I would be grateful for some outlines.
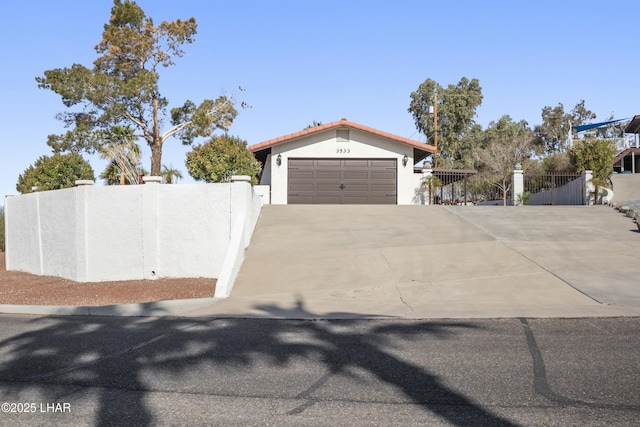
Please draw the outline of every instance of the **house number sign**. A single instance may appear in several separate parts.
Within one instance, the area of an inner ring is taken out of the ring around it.
[[[348,154],[350,153],[350,149],[346,148],[338,148],[337,150],[336,148],[336,153],[341,154]]]

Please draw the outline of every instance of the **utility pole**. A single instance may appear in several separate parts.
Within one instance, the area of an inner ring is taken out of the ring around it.
[[[437,90],[434,90],[434,104],[433,108],[434,116],[434,145],[435,149],[434,156],[434,168],[437,168],[437,155],[438,147],[437,116]]]

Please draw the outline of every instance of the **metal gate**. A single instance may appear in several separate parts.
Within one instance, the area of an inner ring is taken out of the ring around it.
[[[524,191],[526,195],[526,199],[525,203],[531,205],[580,205],[584,204],[584,184],[582,174],[578,173],[557,173],[535,174],[524,174]]]
[[[474,170],[444,169],[434,169],[432,173],[434,177],[431,187],[431,203],[436,204],[465,205],[484,205],[503,204],[504,191],[506,191],[507,204],[511,201],[512,187],[512,176],[510,175],[505,181],[499,180],[494,176]],[[424,187],[429,193],[429,188],[428,181]]]

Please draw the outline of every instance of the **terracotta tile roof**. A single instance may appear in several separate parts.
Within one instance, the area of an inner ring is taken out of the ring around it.
[[[399,142],[431,153],[435,152],[435,147],[430,145],[382,131],[353,122],[349,121],[343,117],[341,120],[313,127],[259,143],[248,147],[251,152],[255,152],[308,135],[335,128],[344,127],[355,129]]]

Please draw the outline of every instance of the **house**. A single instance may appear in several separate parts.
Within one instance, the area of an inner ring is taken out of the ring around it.
[[[260,185],[270,185],[270,200],[273,204],[421,204],[420,186],[421,170],[414,171],[414,165],[435,152],[435,147],[343,119],[320,125],[253,145],[248,148],[263,165]]]
[[[630,119],[617,119],[599,123],[574,126],[571,128],[577,133],[588,131],[587,135],[610,140],[615,144],[617,151],[613,167],[615,173],[640,173],[640,115],[635,115],[624,128],[622,137],[616,136],[617,130],[613,133],[610,130],[610,125],[620,122],[625,121]]]
[[[635,115],[624,130],[624,134],[634,134],[634,142],[624,147],[618,147],[623,149],[619,152],[614,161],[614,170],[619,173],[640,173],[640,145],[639,141],[640,131],[640,115]]]

